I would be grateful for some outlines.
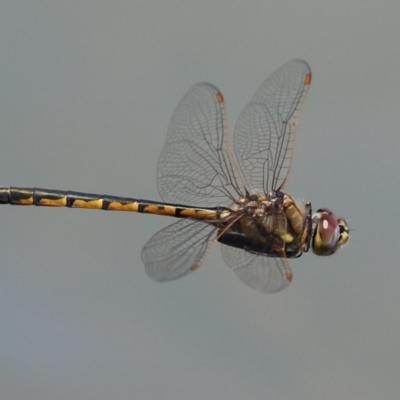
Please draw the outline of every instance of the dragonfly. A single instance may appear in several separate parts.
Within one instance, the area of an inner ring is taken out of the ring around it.
[[[305,61],[297,59],[288,62],[271,74],[262,84],[250,102],[240,114],[233,134],[232,149],[228,130],[224,97],[216,87],[208,83],[197,83],[187,92],[174,111],[168,130],[166,142],[159,157],[157,169],[157,185],[162,202],[143,200],[126,197],[37,188],[0,187],[0,204],[45,206],[125,211],[174,217],[180,219],[153,235],[144,246],[141,255],[147,275],[155,281],[170,281],[186,275],[197,269],[215,242],[221,242],[223,259],[241,280],[250,287],[260,292],[271,293],[284,289],[291,281],[293,276],[288,259],[299,257],[311,248],[316,255],[325,256],[333,254],[349,241],[349,228],[345,220],[326,208],[318,209],[313,215],[311,203],[297,200],[284,190],[292,167],[294,145],[299,116],[311,82],[311,69]]]

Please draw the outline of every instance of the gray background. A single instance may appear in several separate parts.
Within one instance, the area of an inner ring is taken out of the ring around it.
[[[1,185],[35,186],[159,199],[156,187],[156,164],[174,107],[192,84],[205,80],[217,85],[226,98],[230,127],[266,76],[291,58],[305,58],[313,69],[313,83],[299,124],[294,167],[287,189],[298,198],[312,201],[314,208],[327,207],[348,218],[353,231],[349,245],[334,257],[320,258],[309,253],[292,262],[294,280],[287,290],[275,295],[263,295],[247,288],[223,262],[218,245],[195,274],[173,283],[156,284],[145,275],[139,251],[151,235],[172,221],[167,218],[121,213],[60,209],[1,206],[0,327],[0,399],[355,399],[397,399],[400,395],[400,331],[399,207],[399,183],[400,1],[168,1],[8,1],[0,4],[0,155]]]

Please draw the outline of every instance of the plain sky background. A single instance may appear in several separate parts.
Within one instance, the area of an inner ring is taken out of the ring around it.
[[[167,1],[2,1],[0,7],[0,186],[33,186],[121,195],[157,200],[156,166],[173,110],[190,86],[199,81],[213,82],[223,93],[226,101],[230,128],[265,77],[291,58],[302,58],[310,63],[314,77],[299,125],[293,171],[286,189],[297,198],[311,201],[314,209],[327,206],[348,219],[352,231],[349,246],[334,256],[322,259],[310,253],[292,262],[293,283],[279,294],[263,295],[245,286],[223,262],[218,244],[197,272],[172,283],[156,284],[145,275],[139,251],[151,235],[172,221],[167,218],[135,214],[77,210],[2,206],[0,212],[0,400],[89,399],[241,399],[352,400],[399,399],[400,391],[399,149],[400,145],[400,1],[388,1],[294,1],[282,0],[260,1]]]

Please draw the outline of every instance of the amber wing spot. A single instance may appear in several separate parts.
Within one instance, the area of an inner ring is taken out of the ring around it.
[[[219,92],[216,94],[217,101],[220,103],[223,103],[224,101],[223,95]]]
[[[193,264],[190,269],[192,271],[194,271],[198,269],[199,268],[199,264]]]
[[[291,281],[293,277],[293,276],[292,272],[288,271],[287,273],[286,271],[286,279],[289,281]]]
[[[312,78],[310,73],[306,75],[304,80],[304,84],[307,85],[309,85],[311,82],[311,78]]]

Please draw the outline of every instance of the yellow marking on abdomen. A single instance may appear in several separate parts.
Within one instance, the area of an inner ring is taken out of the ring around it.
[[[40,201],[40,205],[49,206],[60,207],[64,207],[67,205],[67,201],[66,197],[62,197],[64,198],[55,199],[41,198]]]
[[[73,203],[72,207],[77,208],[97,209],[102,209],[103,204],[103,200],[99,199],[87,201],[83,200],[76,199],[78,200],[74,200]]]
[[[33,201],[33,197],[30,197],[26,199],[19,199],[17,203],[15,204],[26,205],[30,205],[34,204]]]
[[[128,204],[123,204],[119,202],[112,202],[108,204],[107,210],[123,211],[138,212],[139,205],[137,202],[133,202]]]
[[[148,205],[144,207],[143,212],[146,213],[154,214],[159,215],[174,216],[176,213],[176,208],[172,206],[164,206],[152,205]]]
[[[204,210],[196,209],[185,209],[180,212],[180,216],[189,217],[203,219],[216,219],[217,217],[217,212],[215,211]]]
[[[172,206],[163,206],[163,215],[171,216],[175,216],[176,214],[176,207]]]
[[[232,213],[230,211],[226,210],[224,212],[223,210],[220,214],[220,218],[223,219],[229,217]]]

